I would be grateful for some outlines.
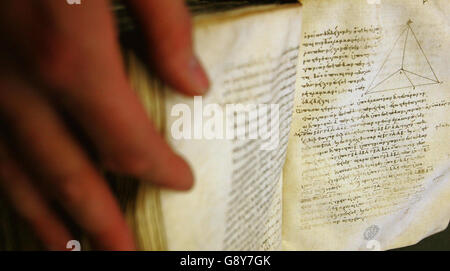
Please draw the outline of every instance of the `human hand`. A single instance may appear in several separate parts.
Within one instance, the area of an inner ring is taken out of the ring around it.
[[[51,205],[56,201],[89,236],[95,247],[99,249],[131,250],[135,248],[133,238],[120,211],[118,204],[92,158],[67,120],[74,121],[94,148],[94,155],[103,167],[118,173],[130,175],[169,188],[183,190],[192,186],[193,178],[188,165],[172,151],[152,125],[137,97],[131,88],[125,74],[113,18],[107,0],[82,1],[80,5],[70,5],[62,0],[31,1],[17,0],[2,0],[0,4],[0,187],[17,211],[31,226],[38,236],[49,249],[65,249],[66,242],[72,239],[70,232]],[[192,51],[190,17],[182,1],[144,0],[131,0],[127,3],[136,15],[147,40],[151,61],[160,78],[175,89],[187,95],[201,95],[208,89],[208,79]]]

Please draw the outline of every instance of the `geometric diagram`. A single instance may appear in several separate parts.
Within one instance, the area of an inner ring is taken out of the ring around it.
[[[416,36],[411,26],[412,21],[408,20],[406,26],[401,32],[380,68],[368,88],[365,94],[408,88],[429,85],[441,83],[437,77]]]

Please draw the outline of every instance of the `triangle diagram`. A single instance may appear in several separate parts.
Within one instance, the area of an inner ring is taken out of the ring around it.
[[[411,26],[412,21],[409,20],[406,26],[395,41],[393,46],[390,50],[384,61],[373,80],[367,89],[366,94],[402,89],[435,84],[439,84],[440,82],[435,73],[421,45]]]

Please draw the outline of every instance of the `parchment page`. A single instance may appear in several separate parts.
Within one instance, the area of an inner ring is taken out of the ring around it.
[[[289,250],[366,250],[389,249],[413,244],[427,236],[447,228],[450,215],[450,2],[446,0],[383,0],[379,1],[357,0],[303,0],[302,33],[292,128],[289,139],[283,186],[283,248]]]
[[[285,158],[289,129],[291,120],[296,77],[301,20],[299,4],[246,9],[220,15],[196,18],[195,25],[195,49],[207,70],[212,84],[209,93],[201,100],[205,111],[208,104],[216,104],[219,109],[224,111],[223,120],[230,117],[226,110],[227,105],[269,105],[274,104],[279,106],[278,116],[267,115],[271,126],[276,120],[278,129],[277,138],[265,138],[207,139],[203,137],[188,139],[177,139],[172,136],[170,130],[180,117],[171,114],[173,108],[178,104],[187,104],[193,114],[196,109],[196,100],[169,92],[166,97],[167,133],[167,140],[191,165],[195,175],[195,187],[189,192],[162,191],[162,210],[169,250],[268,250],[281,248],[281,172]],[[237,129],[248,135],[251,129],[266,129],[269,122],[248,117],[242,122],[232,123]],[[204,128],[213,116],[202,118]],[[264,149],[260,146],[268,144],[274,148]]]

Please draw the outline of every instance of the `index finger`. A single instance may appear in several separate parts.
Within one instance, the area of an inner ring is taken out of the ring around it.
[[[134,176],[169,188],[186,189],[192,185],[193,176],[186,162],[175,154],[153,126],[137,96],[131,88],[126,76],[112,16],[108,2],[104,0],[84,1],[80,7],[74,8],[63,1],[49,1],[51,18],[58,26],[58,30],[46,36],[51,39],[43,42],[49,44],[49,48],[34,52],[39,78],[43,81],[51,95],[64,106],[67,112],[76,119],[100,154],[100,158],[106,166],[114,171]]]

